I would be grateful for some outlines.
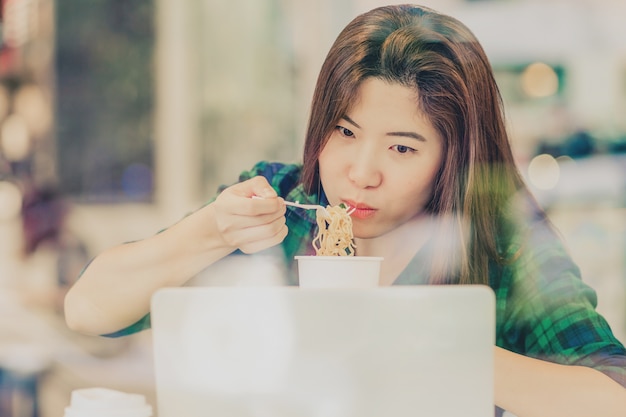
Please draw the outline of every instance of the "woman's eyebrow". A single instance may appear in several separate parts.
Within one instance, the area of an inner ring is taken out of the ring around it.
[[[360,129],[361,129],[361,126],[360,126],[348,116],[346,115],[345,114],[342,118],[354,126]]]
[[[386,137],[387,136],[408,137],[422,142],[426,142],[426,138],[420,134],[413,132],[395,131],[386,133]],[[361,126],[359,125],[348,116],[344,115],[342,118],[357,128],[361,129]]]
[[[393,136],[406,137],[414,139],[422,142],[426,142],[426,138],[423,136],[415,132],[403,132],[399,131],[401,132],[389,132],[385,135],[389,136]]]

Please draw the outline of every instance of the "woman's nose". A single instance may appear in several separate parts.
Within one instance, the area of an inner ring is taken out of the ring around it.
[[[379,186],[382,180],[382,174],[380,170],[380,155],[377,155],[376,151],[367,147],[363,147],[352,155],[352,159],[350,162],[348,176],[351,182],[360,188],[370,188]]]

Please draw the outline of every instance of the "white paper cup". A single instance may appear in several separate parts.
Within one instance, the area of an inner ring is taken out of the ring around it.
[[[303,288],[356,288],[377,287],[379,284],[381,264],[383,257],[350,256],[296,256],[295,258],[298,262],[299,285]]]
[[[69,406],[65,408],[64,417],[152,417],[152,407],[146,403],[144,396],[139,394],[127,393],[109,389],[96,387],[74,390],[71,395],[71,402]]]

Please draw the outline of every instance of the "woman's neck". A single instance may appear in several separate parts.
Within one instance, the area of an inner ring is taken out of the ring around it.
[[[363,239],[359,238],[355,238],[356,250],[356,255],[361,256],[378,256],[384,258],[381,267],[381,271],[380,286],[390,286],[410,262],[418,251],[422,248],[424,244],[431,236],[433,229],[433,222],[431,217],[425,214],[421,214],[383,235],[373,238]]]

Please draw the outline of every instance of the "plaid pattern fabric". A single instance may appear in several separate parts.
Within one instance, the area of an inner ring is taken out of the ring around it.
[[[626,387],[626,349],[614,336],[608,324],[603,317],[596,312],[596,293],[581,280],[579,271],[554,231],[544,223],[533,223],[528,240],[511,245],[511,254],[521,248],[521,253],[512,264],[502,265],[492,262],[490,266],[490,285],[496,296],[496,345],[527,356],[563,364],[580,365],[596,368]],[[264,176],[279,195],[288,200],[309,203],[328,204],[325,195],[306,195],[300,182],[301,166],[261,162],[251,170],[241,174],[239,180],[244,181],[258,175]],[[316,227],[315,212],[288,207],[286,217],[289,233],[282,244],[286,264],[294,272],[294,255],[314,253],[311,244]],[[396,281],[394,285],[419,285],[428,283],[428,268],[432,248],[427,244],[415,257]],[[132,333],[149,327],[149,316],[145,316],[140,322],[110,336],[119,336]],[[295,283],[292,272],[291,283]]]
[[[580,271],[567,252],[561,240],[553,230],[542,222],[532,225],[526,243],[520,242],[509,250],[516,250],[521,247],[521,255],[513,264],[502,266],[492,263],[490,267],[490,284],[496,295],[496,316],[497,322],[496,345],[527,356],[563,364],[587,366],[598,369],[626,387],[626,351],[622,343],[615,338],[608,323],[596,310],[597,300],[595,291],[582,281]]]

